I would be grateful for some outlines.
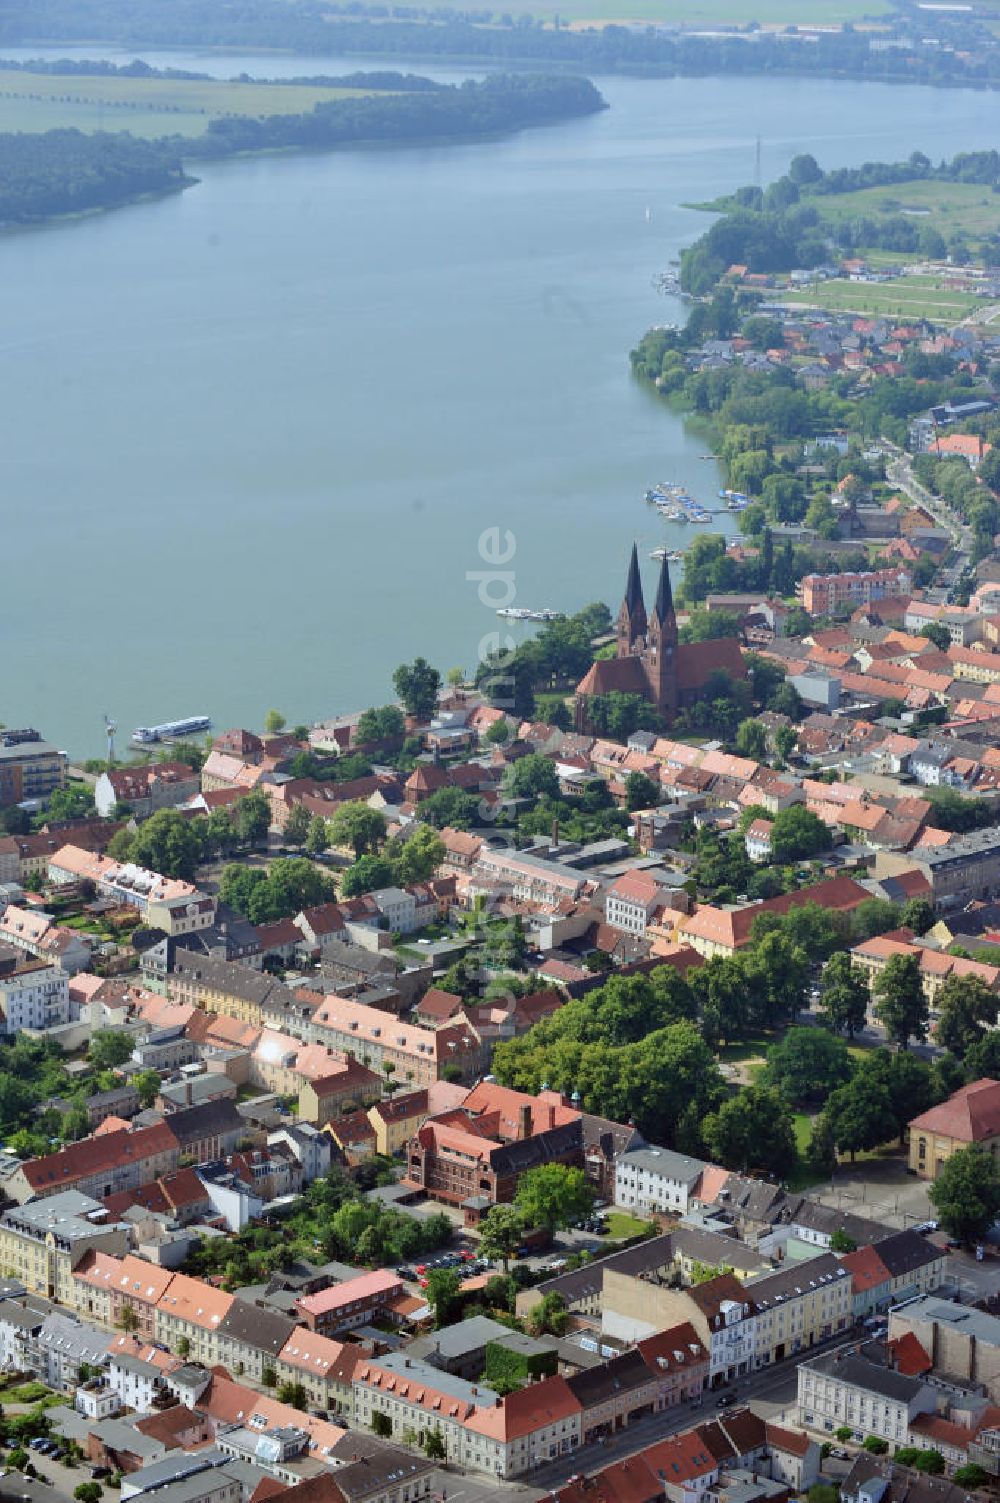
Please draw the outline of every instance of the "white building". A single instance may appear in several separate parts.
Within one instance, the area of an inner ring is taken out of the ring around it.
[[[873,1434],[895,1446],[907,1444],[911,1422],[919,1414],[936,1412],[937,1405],[935,1391],[920,1379],[880,1365],[850,1345],[802,1363],[798,1369],[798,1422],[807,1428],[829,1434],[842,1427],[851,1427],[859,1441]]]
[[[668,1210],[686,1213],[690,1198],[707,1166],[705,1162],[664,1148],[649,1147],[634,1149],[620,1156],[616,1162],[614,1199],[617,1206],[639,1210],[657,1211]]]
[[[6,1035],[13,1036],[24,1030],[44,1030],[63,1025],[71,1021],[67,974],[59,967],[41,962],[28,962],[10,974],[0,978],[0,1009],[3,1015],[0,1026]]]

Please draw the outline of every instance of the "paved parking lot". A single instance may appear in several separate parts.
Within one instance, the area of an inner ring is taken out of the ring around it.
[[[904,1159],[902,1155],[888,1158],[861,1160],[856,1165],[839,1164],[832,1180],[814,1188],[810,1193],[824,1204],[901,1229],[913,1226],[934,1217],[935,1213],[930,1203],[925,1182],[907,1173]]]

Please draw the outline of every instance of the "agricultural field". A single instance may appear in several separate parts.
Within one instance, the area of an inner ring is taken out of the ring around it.
[[[946,237],[960,230],[976,235],[990,233],[1000,227],[1000,196],[983,185],[919,179],[915,182],[862,189],[852,193],[821,195],[809,198],[828,222],[835,223],[865,217],[873,218],[902,214],[913,217],[918,225],[928,224],[940,230]]]
[[[478,0],[483,9],[517,16],[528,15],[547,20],[557,17],[570,26],[612,24],[634,21],[657,23],[694,29],[706,26],[723,25],[742,28],[755,21],[764,29],[781,28],[789,25],[834,27],[847,22],[861,26],[867,21],[882,22],[893,9],[890,0],[511,0],[500,6],[491,5],[488,0]]]
[[[851,282],[843,279],[831,279],[806,289],[782,291],[777,297],[785,304],[820,308],[830,311],[902,318],[925,318],[932,321],[956,323],[981,308],[985,310],[992,306],[972,294],[942,287],[940,280],[932,275],[913,274],[882,283]]]
[[[0,70],[0,132],[35,132],[71,127],[84,131],[128,131],[137,137],[154,138],[171,135],[196,136],[202,134],[211,119],[229,115],[260,118],[278,114],[308,113],[318,102],[359,95],[367,91],[294,85],[91,76],[60,76]]]

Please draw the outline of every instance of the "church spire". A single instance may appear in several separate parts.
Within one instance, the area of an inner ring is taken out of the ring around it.
[[[632,550],[628,573],[625,597],[625,606],[630,615],[635,615],[637,608],[644,611],[644,605],[638,559],[637,546],[634,541]]]
[[[625,595],[620,608],[616,625],[617,657],[630,657],[636,650],[638,642],[645,640],[648,623],[643,597],[637,547],[633,544],[626,585]]]
[[[674,617],[674,607],[668,562],[664,557],[661,562],[661,568],[654,608],[654,618],[662,627],[669,619]]]

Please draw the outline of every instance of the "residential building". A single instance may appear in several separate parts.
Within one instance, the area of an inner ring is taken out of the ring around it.
[[[352,1343],[342,1343],[298,1325],[278,1355],[275,1371],[279,1381],[303,1382],[312,1405],[349,1418],[353,1415],[353,1376],[355,1368],[363,1356],[361,1347]]]
[[[129,1246],[130,1230],[125,1224],[107,1217],[104,1206],[98,1201],[76,1190],[67,1190],[5,1212],[0,1218],[0,1264],[8,1275],[19,1279],[27,1290],[66,1305],[73,1304],[73,1273],[90,1252],[97,1250],[113,1255],[124,1254]]]
[[[435,1081],[425,1088],[394,1095],[378,1101],[368,1109],[368,1118],[375,1133],[377,1153],[388,1157],[403,1152],[408,1141],[428,1119],[461,1107],[468,1093],[466,1086],[445,1081]]]
[[[327,1053],[328,1066],[321,1075],[301,1081],[298,1091],[298,1116],[302,1121],[320,1127],[335,1119],[351,1108],[380,1101],[385,1080],[347,1053]]]
[[[919,963],[924,994],[931,1007],[935,1006],[938,994],[945,982],[953,977],[972,978],[994,991],[1000,991],[1000,967],[990,965],[953,955],[924,944],[914,943],[881,934],[854,947],[851,952],[853,961],[866,972],[872,987],[890,959],[896,956],[914,956]]]
[[[370,1323],[377,1318],[385,1318],[390,1307],[404,1292],[402,1280],[390,1270],[380,1269],[370,1273],[361,1275],[311,1295],[304,1296],[296,1302],[296,1310],[309,1331],[328,1336]]]
[[[710,1381],[714,1385],[754,1370],[756,1354],[756,1306],[746,1287],[733,1275],[725,1273],[687,1290],[653,1284],[631,1274],[608,1269],[604,1270],[602,1330],[614,1339],[635,1342],[674,1325],[690,1325],[709,1354]]]
[[[843,1427],[851,1428],[857,1441],[873,1435],[897,1447],[908,1443],[911,1425],[918,1415],[935,1413],[937,1406],[935,1391],[922,1379],[898,1371],[892,1364],[891,1354],[879,1343],[869,1343],[859,1348],[852,1345],[808,1359],[798,1366],[797,1421],[807,1428],[828,1434]]]
[[[166,1122],[132,1131],[114,1130],[73,1143],[50,1155],[23,1163],[7,1182],[8,1193],[21,1204],[30,1199],[47,1197],[68,1189],[75,1189],[99,1199],[122,1190],[133,1188],[178,1167],[181,1151],[177,1138]]]
[[[975,900],[991,898],[1000,892],[1000,826],[993,826],[952,837],[945,846],[933,847],[921,846],[906,853],[882,851],[876,853],[873,875],[877,878],[897,876],[905,872],[918,871],[928,883],[930,901],[938,908],[956,908]]]
[[[66,1024],[70,1017],[68,976],[60,967],[40,960],[21,960],[13,971],[0,976],[0,1026],[6,1036],[11,1037],[26,1031],[41,1032]]]
[[[44,800],[56,789],[65,785],[68,762],[67,754],[44,741],[36,730],[31,729],[0,731],[0,806],[8,806],[31,800]]]
[[[663,907],[667,901],[668,893],[649,871],[632,870],[617,878],[608,889],[605,898],[605,918],[609,925],[626,933],[642,936],[657,909]]]
[[[90,942],[76,930],[57,924],[48,914],[9,903],[0,915],[0,942],[7,943],[28,956],[59,967],[70,976],[89,969],[92,961],[92,950]]]
[[[707,1166],[705,1162],[670,1150],[657,1147],[638,1147],[621,1154],[616,1163],[614,1199],[616,1206],[643,1211],[673,1211],[686,1214],[689,1201]]]
[[[456,1069],[462,1079],[473,1080],[481,1071],[482,1043],[468,1024],[463,1023],[432,1029],[401,1023],[398,1018],[375,1007],[339,995],[328,995],[321,1000],[312,1018],[312,1035],[328,1047],[354,1056],[376,1074],[391,1066],[392,1079],[401,1086],[423,1087],[440,1078],[447,1066]]]
[[[754,1364],[757,1368],[773,1364],[828,1339],[836,1333],[847,1330],[853,1322],[853,1291],[851,1276],[833,1253],[824,1253],[748,1280],[744,1286],[756,1308]]]
[[[118,806],[128,805],[136,819],[143,819],[162,809],[177,806],[194,797],[199,791],[199,774],[181,761],[143,765],[111,768],[99,776],[94,787],[94,801],[99,814],[104,818],[113,817]]]
[[[114,861],[71,844],[61,846],[50,858],[48,869],[49,879],[55,886],[90,880],[101,895],[136,909],[149,927],[161,929],[167,935],[189,934],[212,926],[215,916],[215,899],[201,892],[190,883],[162,876],[132,863]]]
[[[174,954],[173,968],[165,978],[165,993],[171,1001],[191,1004],[209,1013],[227,1016],[257,1027],[265,1027],[265,1009],[276,1004],[283,1009],[293,1002],[293,994],[276,979],[246,964],[198,955],[179,947]]]
[[[912,578],[905,569],[897,567],[858,573],[848,572],[828,575],[810,574],[803,577],[796,586],[796,593],[804,609],[812,616],[825,616],[846,613],[886,597],[908,595],[912,589]]]
[[[1000,1084],[987,1077],[959,1089],[944,1102],[911,1120],[909,1124],[909,1168],[923,1179],[936,1179],[944,1165],[955,1152],[976,1145],[996,1159],[1000,1149]]]

